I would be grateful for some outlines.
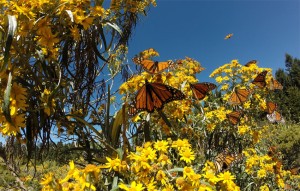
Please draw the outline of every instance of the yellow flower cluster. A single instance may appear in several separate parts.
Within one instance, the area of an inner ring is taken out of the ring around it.
[[[11,122],[7,121],[7,120],[4,116],[3,111],[1,111],[0,123],[2,124],[0,130],[0,132],[4,135],[12,135],[16,136],[20,131],[20,128],[24,128],[26,127],[25,120],[25,116],[24,112],[26,111],[26,107],[28,107],[27,102],[26,104],[27,98],[27,90],[20,85],[21,84],[13,83],[11,88],[10,99],[10,106],[9,104],[10,110],[10,114]],[[1,90],[4,92],[4,89]]]
[[[84,190],[95,191],[98,184],[102,177],[101,174],[101,168],[103,168],[103,166],[98,166],[90,164],[85,167],[84,169],[77,169],[73,161],[69,162],[70,167],[69,171],[67,174],[64,179],[57,179],[53,173],[49,173],[45,175],[43,179],[39,182],[43,186],[42,191],[58,191],[79,190]]]
[[[141,0],[143,1],[128,0],[124,1],[120,0],[112,0],[111,3],[111,7],[110,7],[112,11],[118,11],[122,9],[123,9],[130,12],[135,13],[139,12],[142,13],[144,12],[146,8],[150,6],[151,3],[154,6],[156,6],[156,1],[154,0]]]
[[[282,164],[279,160],[279,159],[266,155],[258,154],[256,150],[254,149],[248,149],[243,152],[247,158],[245,166],[246,166],[245,172],[252,177],[256,177],[256,181],[265,184],[260,186],[260,190],[273,190],[270,188],[275,188],[281,190],[288,187],[289,185],[288,183],[291,179],[295,182],[300,181],[300,176],[298,175],[292,175],[290,171],[283,170],[282,165]],[[298,185],[298,188],[300,188],[300,185]]]

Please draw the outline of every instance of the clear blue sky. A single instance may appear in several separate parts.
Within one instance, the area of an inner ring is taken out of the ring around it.
[[[238,59],[240,63],[245,63],[253,59],[259,60],[259,67],[268,67],[273,68],[273,74],[276,69],[280,68],[284,68],[285,52],[295,57],[300,58],[300,0],[265,0],[261,1],[257,0],[211,0],[191,0],[187,1],[181,0],[157,0],[157,7],[151,8],[147,17],[141,18],[140,22],[137,26],[129,46],[129,63],[133,56],[144,49],[154,48],[161,54],[156,60],[161,61],[169,59],[179,59],[187,56],[196,59],[207,69],[198,76],[199,81],[211,81],[208,76],[213,70],[222,65],[229,62],[233,59]],[[223,40],[228,33],[234,33],[234,36],[228,40]]]

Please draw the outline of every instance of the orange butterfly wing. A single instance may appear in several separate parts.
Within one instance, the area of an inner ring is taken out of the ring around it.
[[[270,90],[274,90],[279,89],[277,90],[282,90],[283,88],[282,84],[273,78],[272,78],[270,82],[269,90],[270,88]]]
[[[145,59],[142,57],[135,57],[134,59],[133,57],[133,62],[142,66],[144,70],[152,74],[156,74],[162,71],[167,68],[175,62],[171,61],[159,62],[146,59]]]
[[[195,98],[199,100],[205,99],[203,98],[212,90],[216,88],[216,85],[212,83],[206,82],[202,83],[192,84],[190,84],[190,87],[192,91]]]
[[[259,73],[252,82],[254,84],[260,88],[264,88],[266,85],[266,75],[268,72],[269,71],[264,71],[260,73]]]
[[[249,90],[245,89],[235,89],[233,93],[231,95],[228,102],[231,105],[238,105],[242,104],[247,101],[249,96],[251,92]]]
[[[268,114],[272,114],[277,108],[277,104],[273,102],[267,102],[266,106],[267,105],[266,113],[267,112]]]
[[[285,121],[282,117],[282,116],[279,112],[275,111],[273,113],[269,114],[267,114],[267,119],[272,123],[276,123],[274,122],[280,123],[278,122],[284,123]]]
[[[136,113],[140,112],[141,111],[146,111],[150,113],[154,112],[154,110],[159,110],[163,108],[165,104],[170,102],[174,100],[181,100],[185,98],[185,96],[181,91],[170,86],[159,83],[150,83],[146,81],[146,82],[142,87],[137,93],[135,100],[135,105]]]
[[[226,114],[226,116],[231,124],[235,125],[239,123],[242,113],[239,111],[234,111],[228,114]]]
[[[243,157],[243,155],[241,154],[235,154],[237,153],[231,154],[229,153],[228,148],[221,153],[218,154],[215,158],[214,164],[215,166],[216,171],[219,172],[226,170],[232,166],[234,164],[240,161]]]
[[[255,64],[257,64],[257,60],[252,60],[248,62],[245,64],[246,67],[250,67],[250,65]]]

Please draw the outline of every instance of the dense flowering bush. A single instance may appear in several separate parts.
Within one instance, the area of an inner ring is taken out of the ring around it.
[[[119,91],[123,96],[124,106],[111,121],[113,125],[109,127],[110,104],[115,98],[110,96],[102,86],[105,80],[100,78],[104,67],[112,78],[121,72],[127,49],[126,44],[132,27],[137,14],[143,14],[150,4],[156,5],[154,0],[130,1],[112,0],[109,8],[103,8],[103,1],[77,0],[68,1],[64,0],[12,1],[1,0],[0,4],[1,12],[0,22],[1,46],[5,48],[0,50],[0,102],[2,106],[0,110],[0,133],[6,136],[16,136],[20,142],[25,143],[29,152],[33,149],[33,142],[48,140],[54,127],[58,135],[77,135],[79,141],[84,147],[87,142],[97,146],[93,147],[102,151],[93,163],[87,164],[83,167],[76,166],[74,160],[69,163],[69,170],[62,179],[53,172],[46,174],[40,182],[43,190],[166,190],[238,190],[242,189],[257,190],[296,190],[300,188],[300,176],[286,169],[277,155],[269,152],[268,146],[261,147],[270,130],[275,127],[266,121],[267,102],[272,100],[273,91],[270,84],[273,79],[270,68],[261,68],[255,63],[245,66],[234,60],[216,69],[210,76],[215,79],[217,88],[202,100],[194,99],[190,85],[198,82],[196,75],[205,70],[198,61],[188,57],[175,61],[165,70],[156,74],[151,74],[145,71],[133,76],[120,86]],[[166,84],[185,93],[185,99],[167,103],[162,110],[150,114],[144,111],[131,118],[124,112],[129,104],[135,100],[136,93],[147,81]],[[267,71],[265,87],[261,88],[252,83],[254,78],[263,71]],[[239,89],[246,91],[245,101],[231,105],[233,94]],[[149,59],[160,55],[153,49],[142,51],[139,56]],[[241,115],[236,125],[229,122],[228,115],[234,111],[240,111]],[[140,132],[148,135],[152,141],[145,141]],[[102,91],[104,92],[91,102],[91,97]],[[93,126],[105,122],[99,131]],[[123,26],[118,26],[122,21],[126,21]],[[112,136],[108,133],[113,127]],[[104,65],[98,65],[100,59]],[[92,155],[88,153],[89,162]],[[115,150],[115,145],[121,148]],[[117,48],[112,48],[113,43]],[[117,128],[122,125],[122,129]]]
[[[99,166],[86,166],[91,170],[75,168],[73,162],[70,163],[70,171],[64,180],[54,178],[52,174],[46,176],[42,182],[45,190],[63,187],[72,188],[80,187],[89,190],[104,189],[104,182],[108,183],[110,188],[120,188],[124,190],[239,190],[247,187],[254,190],[295,189],[299,188],[299,175],[292,174],[289,170],[284,170],[280,159],[268,153],[268,148],[259,147],[270,129],[275,127],[260,117],[266,109],[266,96],[271,97],[272,92],[268,89],[268,85],[263,89],[257,88],[250,82],[263,70],[271,71],[271,69],[260,68],[255,64],[246,67],[240,64],[235,60],[216,69],[211,75],[219,85],[215,93],[208,96],[202,101],[194,100],[190,91],[189,84],[197,82],[195,74],[203,70],[200,63],[190,58],[186,58],[178,62],[169,70],[153,75],[146,72],[133,76],[120,87],[120,93],[125,95],[122,100],[129,102],[133,100],[136,92],[146,81],[163,83],[179,89],[186,94],[186,99],[166,104],[162,111],[168,119],[162,119],[158,113],[154,112],[148,120],[146,111],[138,114],[131,119],[131,123],[143,125],[146,120],[150,122],[151,137],[158,137],[152,142],[145,142],[140,145],[133,141],[133,152],[125,150],[114,157],[106,156],[107,163]],[[227,102],[236,87],[247,89],[251,92],[249,99],[239,105],[231,105]],[[225,169],[217,158],[218,154],[223,152],[228,149],[230,153],[237,153],[239,157]],[[243,115],[237,125],[230,124],[227,114],[238,108],[243,111]],[[154,51],[150,57],[159,55],[151,48],[140,55]],[[267,85],[272,77],[270,73],[266,78]],[[165,120],[169,122],[171,126],[167,125]]]

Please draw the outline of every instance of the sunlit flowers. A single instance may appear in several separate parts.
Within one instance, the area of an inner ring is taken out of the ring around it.
[[[141,183],[138,183],[134,181],[129,185],[125,185],[127,184],[121,183],[119,184],[119,188],[120,188],[126,191],[141,191],[145,189]]]

